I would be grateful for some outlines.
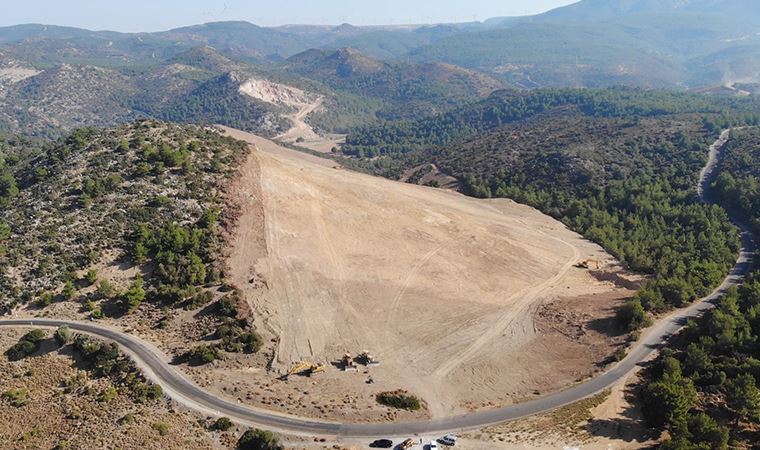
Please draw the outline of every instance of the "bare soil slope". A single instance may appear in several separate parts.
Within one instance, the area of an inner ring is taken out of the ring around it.
[[[288,150],[255,135],[229,130],[231,136],[248,141],[256,147],[233,194],[243,207],[229,262],[232,280],[244,290],[251,305],[279,341],[271,366],[282,371],[298,360],[332,363],[344,353],[371,350],[383,363],[369,374],[380,385],[393,385],[417,393],[427,402],[431,416],[515,401],[539,390],[555,390],[593,373],[597,362],[611,354],[617,341],[608,335],[613,306],[630,291],[584,269],[574,267],[580,260],[599,259],[604,272],[617,273],[616,264],[603,250],[536,210],[507,200],[477,200],[448,191],[395,182],[340,169],[333,162]],[[365,383],[365,377],[344,376],[346,392],[371,392],[379,388]],[[563,307],[547,314],[545,308],[555,302]],[[540,308],[544,312],[539,320],[534,320]]]

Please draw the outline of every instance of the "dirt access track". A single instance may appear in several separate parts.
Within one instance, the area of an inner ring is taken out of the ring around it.
[[[229,254],[230,275],[278,342],[272,367],[281,372],[300,360],[327,363],[329,373],[319,375],[345,384],[340,389],[372,395],[382,387],[407,389],[425,399],[431,417],[515,402],[535,393],[557,390],[597,371],[595,364],[614,351],[613,338],[589,328],[589,323],[609,321],[615,305],[631,291],[594,277],[589,270],[574,267],[580,260],[595,259],[616,277],[615,262],[604,251],[540,212],[508,200],[478,200],[453,192],[401,183],[340,169],[334,162],[286,149],[268,140],[228,128],[226,133],[256,146],[232,192],[243,209]],[[369,371],[376,385],[365,384],[366,378],[341,373],[329,364],[348,352],[355,353],[369,349],[382,363]],[[315,377],[310,390],[319,390],[320,379]]]

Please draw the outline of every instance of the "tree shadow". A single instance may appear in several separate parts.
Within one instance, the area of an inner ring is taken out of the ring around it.
[[[625,335],[629,332],[623,327],[619,323],[615,314],[604,317],[598,318],[588,321],[585,325],[588,329],[607,336],[610,337],[620,337]]]
[[[202,308],[193,315],[194,318],[199,318],[211,316],[217,316],[219,308],[218,302],[211,302]]]
[[[59,352],[60,348],[54,338],[43,339],[43,340],[39,342],[39,348],[33,353],[28,357],[36,357]]]
[[[119,319],[124,317],[128,312],[125,307],[124,303],[120,297],[112,297],[104,300],[100,305],[101,310],[106,317]]]
[[[637,443],[642,448],[656,448],[656,445],[644,446],[648,442],[660,437],[661,431],[648,428],[644,419],[639,400],[640,383],[633,383],[625,386],[623,394],[627,406],[618,414],[608,418],[593,418],[586,424],[586,431],[593,436],[624,441],[628,443]]]
[[[589,274],[599,281],[604,282],[611,282],[617,287],[635,291],[639,290],[643,284],[643,281],[635,281],[629,280],[622,276],[618,272],[614,272],[603,270],[589,270]]]
[[[183,353],[179,354],[175,354],[171,357],[170,364],[173,365],[179,365],[187,363],[189,366],[189,355],[186,353]]]

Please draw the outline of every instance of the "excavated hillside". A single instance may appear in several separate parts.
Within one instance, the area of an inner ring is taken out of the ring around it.
[[[621,271],[615,261],[601,249],[537,210],[505,200],[477,200],[452,192],[401,183],[343,170],[332,162],[285,149],[265,139],[229,129],[229,135],[250,142],[254,149],[233,192],[241,206],[241,217],[233,238],[229,261],[231,279],[241,288],[261,323],[277,342],[271,365],[280,374],[301,360],[328,364],[327,372],[308,384],[311,398],[346,395],[356,399],[358,416],[376,421],[373,393],[402,388],[415,393],[425,401],[432,417],[516,401],[534,393],[555,390],[594,373],[623,338],[613,324],[614,307],[636,287]],[[382,362],[365,375],[345,374],[330,365],[348,351],[354,355],[364,350],[372,351]],[[594,260],[590,270],[577,265],[585,260]],[[255,381],[235,378],[242,386]],[[295,387],[306,382],[291,380]]]

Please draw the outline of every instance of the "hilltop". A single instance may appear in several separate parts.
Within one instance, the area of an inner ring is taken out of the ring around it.
[[[502,83],[486,75],[449,64],[437,63],[409,64],[377,60],[349,47],[335,51],[311,50],[295,55],[284,62],[281,67],[285,70],[325,84],[334,90],[375,99],[384,103],[384,107],[377,115],[384,119],[415,117],[441,112],[458,103],[484,98],[494,91],[505,87]]]

